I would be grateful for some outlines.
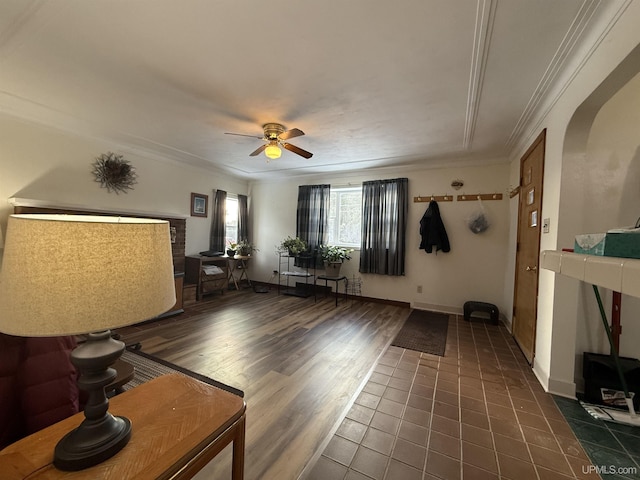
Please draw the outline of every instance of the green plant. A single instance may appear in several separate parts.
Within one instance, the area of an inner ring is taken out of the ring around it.
[[[322,245],[324,246],[320,246],[320,253],[323,260],[327,262],[341,262],[351,259],[350,253],[354,251],[354,249],[350,249],[343,247],[327,245]]]
[[[307,250],[307,246],[306,242],[298,237],[294,238],[288,235],[281,243],[279,248],[283,251],[287,251],[293,255],[297,255]]]
[[[234,249],[238,255],[243,256],[249,256],[254,252],[259,250],[253,244],[246,239],[241,240],[236,244],[231,244],[230,246],[231,248],[235,245]]]

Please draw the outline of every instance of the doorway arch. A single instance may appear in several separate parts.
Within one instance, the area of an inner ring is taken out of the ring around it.
[[[573,240],[576,233],[593,233],[581,231],[585,216],[589,214],[581,203],[581,198],[569,184],[584,186],[583,172],[587,157],[589,140],[595,120],[602,109],[612,98],[640,73],[640,45],[637,45],[622,61],[575,110],[567,125],[562,145],[562,169],[558,221],[557,246],[573,245]],[[584,325],[585,315],[590,309],[589,303],[593,300],[582,292],[580,282],[557,275],[553,288],[553,321],[551,337],[552,341],[549,371],[548,390],[562,395],[573,396],[566,372],[571,372],[575,378],[576,366],[580,366],[582,351],[576,351],[576,335],[579,327]],[[564,378],[565,382],[556,380]]]

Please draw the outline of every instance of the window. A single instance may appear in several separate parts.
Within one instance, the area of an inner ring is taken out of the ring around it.
[[[361,244],[362,191],[360,187],[331,187],[328,233],[328,244],[356,248],[360,248]]]
[[[226,199],[225,210],[225,237],[226,245],[238,242],[238,199],[236,195],[228,194]]]

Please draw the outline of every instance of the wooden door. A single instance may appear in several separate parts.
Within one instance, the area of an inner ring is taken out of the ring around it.
[[[532,364],[535,352],[535,342],[537,311],[538,277],[538,270],[540,243],[540,236],[542,221],[541,212],[546,130],[543,131],[521,159],[518,227],[514,297],[513,336],[530,364]]]

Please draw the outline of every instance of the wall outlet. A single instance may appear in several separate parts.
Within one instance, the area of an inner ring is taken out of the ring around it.
[[[417,293],[422,293],[422,285],[418,285],[417,288]]]

